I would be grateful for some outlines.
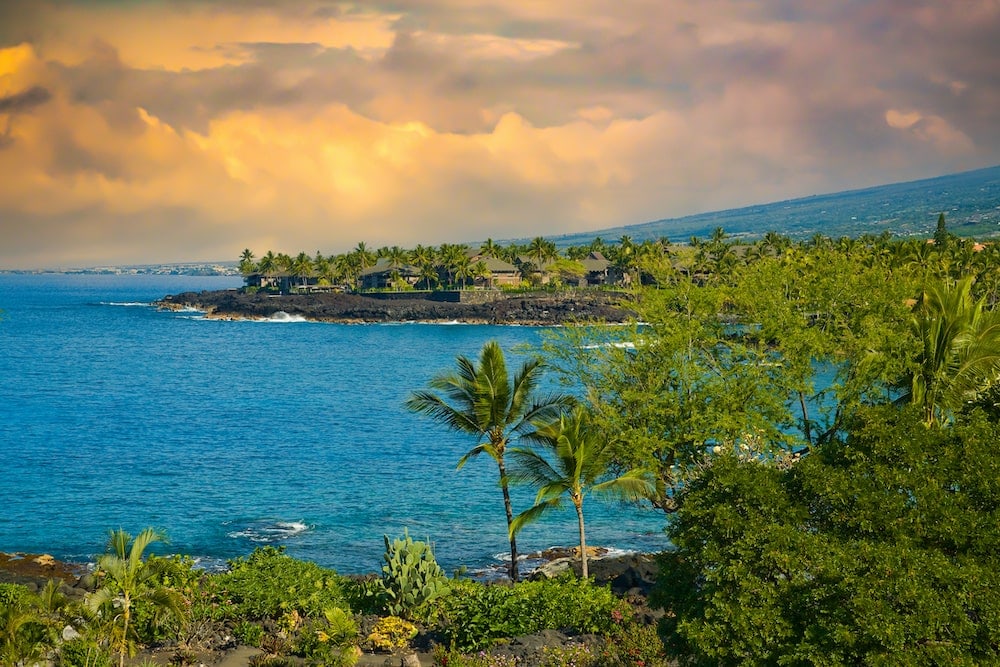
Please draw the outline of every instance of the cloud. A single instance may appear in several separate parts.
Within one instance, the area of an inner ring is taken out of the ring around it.
[[[0,96],[0,113],[20,113],[28,111],[35,107],[42,105],[50,99],[51,95],[48,90],[41,86],[34,86],[22,92],[5,96]]]
[[[452,242],[583,231],[720,208],[928,176],[999,163],[1000,6],[988,0],[953,5],[907,0],[804,4],[778,0],[744,3],[731,0],[553,0],[539,4],[507,0],[376,0],[357,5],[305,2],[213,0],[149,3],[12,0],[0,7],[0,219],[3,235],[0,266],[94,261],[216,259],[235,256],[241,249],[337,252],[364,240],[372,245]]]

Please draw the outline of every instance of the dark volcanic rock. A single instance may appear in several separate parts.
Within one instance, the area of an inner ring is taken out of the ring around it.
[[[473,323],[550,325],[578,321],[624,322],[634,314],[622,306],[623,295],[598,291],[521,294],[514,296],[501,295],[483,303],[459,303],[433,300],[429,298],[383,299],[344,293],[322,293],[273,296],[263,293],[247,294],[234,290],[209,292],[190,292],[165,297],[158,305],[165,308],[193,307],[217,318],[270,318],[280,313],[322,321],[345,322],[460,321]]]

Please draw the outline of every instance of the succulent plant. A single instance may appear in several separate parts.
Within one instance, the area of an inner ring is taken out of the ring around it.
[[[380,581],[381,594],[385,610],[394,615],[404,618],[416,619],[425,613],[428,603],[445,595],[450,591],[450,581],[442,569],[436,562],[431,548],[426,542],[415,541],[409,536],[408,531],[404,529],[404,536],[390,541],[389,536],[384,536],[386,549],[383,556],[382,577]]]

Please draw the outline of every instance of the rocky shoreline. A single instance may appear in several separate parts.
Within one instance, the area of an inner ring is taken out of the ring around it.
[[[496,293],[475,302],[458,302],[439,300],[437,293],[424,293],[423,297],[383,298],[338,292],[283,295],[260,293],[249,294],[236,290],[179,293],[166,296],[155,305],[161,308],[173,310],[194,309],[205,312],[208,317],[219,319],[266,319],[285,317],[301,317],[307,320],[346,323],[417,322],[458,322],[474,324],[494,324],[550,326],[576,322],[623,323],[633,318],[635,314],[624,305],[625,299],[621,293],[598,291],[546,292],[510,294]]]

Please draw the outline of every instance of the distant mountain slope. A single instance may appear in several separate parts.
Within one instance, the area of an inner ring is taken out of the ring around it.
[[[635,242],[665,237],[674,242],[688,241],[691,236],[706,237],[717,227],[722,227],[731,236],[755,239],[773,230],[793,238],[807,238],[818,232],[833,238],[888,232],[894,236],[932,235],[939,213],[945,212],[949,230],[957,235],[981,237],[1000,235],[1000,165],[993,167],[921,180],[803,198],[612,228],[592,232],[546,237],[561,247],[586,244],[598,236],[609,242],[628,234]]]

